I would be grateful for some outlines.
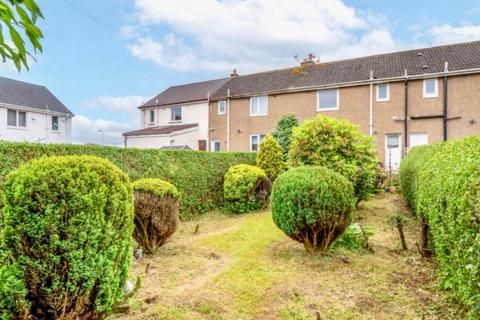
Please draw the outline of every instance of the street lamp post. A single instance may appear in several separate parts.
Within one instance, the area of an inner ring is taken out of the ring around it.
[[[104,144],[104,132],[101,128],[100,130],[97,131],[101,134],[101,146],[105,145]]]

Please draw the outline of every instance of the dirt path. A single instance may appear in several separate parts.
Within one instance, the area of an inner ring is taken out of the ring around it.
[[[399,195],[387,194],[378,196],[367,202],[362,203],[356,213],[356,220],[373,233],[369,242],[375,252],[337,250],[328,256],[312,257],[306,255],[302,246],[285,237],[274,225],[269,212],[263,212],[239,216],[228,216],[213,214],[183,224],[171,243],[167,244],[157,256],[145,258],[134,266],[133,274],[143,277],[143,284],[136,297],[130,303],[129,314],[119,314],[111,317],[121,319],[451,319],[458,318],[455,308],[448,303],[445,294],[439,291],[435,276],[435,264],[421,259],[415,249],[415,242],[418,237],[418,225],[413,221],[406,229],[407,244],[410,250],[406,252],[401,251],[398,236],[387,222],[388,216],[394,213],[408,214]],[[144,273],[148,264],[149,273]]]

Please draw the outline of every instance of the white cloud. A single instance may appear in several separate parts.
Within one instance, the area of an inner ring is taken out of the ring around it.
[[[480,39],[480,25],[471,25],[455,27],[447,24],[431,27],[430,33],[433,38],[433,44],[437,45],[440,44],[448,44],[462,42],[478,40]]]
[[[102,95],[86,101],[82,103],[84,107],[91,108],[103,108],[111,111],[118,112],[128,113],[133,114],[138,114],[138,107],[150,98],[139,96],[108,96]]]
[[[210,0],[185,1],[181,0],[135,0],[137,20],[143,28],[151,31],[138,36],[127,48],[137,58],[179,71],[202,71],[229,72],[234,66],[242,73],[294,65],[293,55],[299,54],[301,58],[311,51],[322,58],[330,59],[382,52],[397,48],[385,24],[385,20],[369,12],[363,13],[345,4],[340,0],[328,0],[324,1],[308,0],[289,1],[285,0],[232,0],[228,1]],[[159,38],[152,37],[155,26],[168,27],[171,32]]]
[[[103,130],[103,143],[106,145],[114,145],[123,146],[123,140],[122,133],[136,129],[132,124],[118,122],[102,119],[93,119],[83,115],[76,115],[73,119],[73,143],[90,143],[101,144],[102,140],[102,133],[98,131]]]

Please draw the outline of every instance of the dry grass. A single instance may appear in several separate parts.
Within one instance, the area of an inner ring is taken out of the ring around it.
[[[120,319],[314,319],[450,319],[459,317],[458,312],[438,288],[435,278],[435,265],[430,261],[422,260],[413,245],[418,237],[418,225],[413,223],[405,229],[409,251],[402,253],[397,233],[387,222],[388,215],[396,212],[408,214],[400,197],[394,194],[378,196],[367,202],[362,203],[356,214],[357,221],[375,233],[369,240],[374,252],[355,252],[338,250],[328,256],[312,257],[306,255],[303,246],[290,240],[277,229],[268,211],[239,216],[228,216],[212,213],[194,221],[183,223],[171,242],[163,247],[155,257],[147,257],[134,266],[133,274],[143,277],[143,284],[136,297],[130,301],[130,312],[113,316]]]

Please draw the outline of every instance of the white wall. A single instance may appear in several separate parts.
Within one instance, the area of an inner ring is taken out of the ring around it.
[[[26,128],[18,127],[11,127],[7,126],[7,107],[0,106],[0,140],[20,142],[56,143],[71,143],[72,137],[71,117],[66,119],[65,115],[56,114],[47,114],[21,108],[13,107],[9,109],[23,111],[27,112],[26,122]],[[52,115],[55,115],[59,117],[59,131],[51,130],[51,119]]]
[[[198,150],[198,143],[199,137],[198,132],[198,128],[191,129],[187,129],[177,133],[169,135],[157,135],[135,136],[126,136],[126,147],[145,148],[160,148],[164,146],[174,146],[187,145],[194,150]]]
[[[209,111],[208,104],[205,100],[205,102],[181,105],[182,109],[182,121],[171,122],[171,107],[181,106],[177,105],[169,107],[159,107],[146,109],[142,109],[141,122],[142,120],[142,129],[153,126],[166,126],[180,124],[192,124],[196,123],[199,125],[198,130],[198,139],[203,140],[207,140],[208,136],[208,123]],[[153,110],[155,110],[155,123],[149,123],[149,110]]]

